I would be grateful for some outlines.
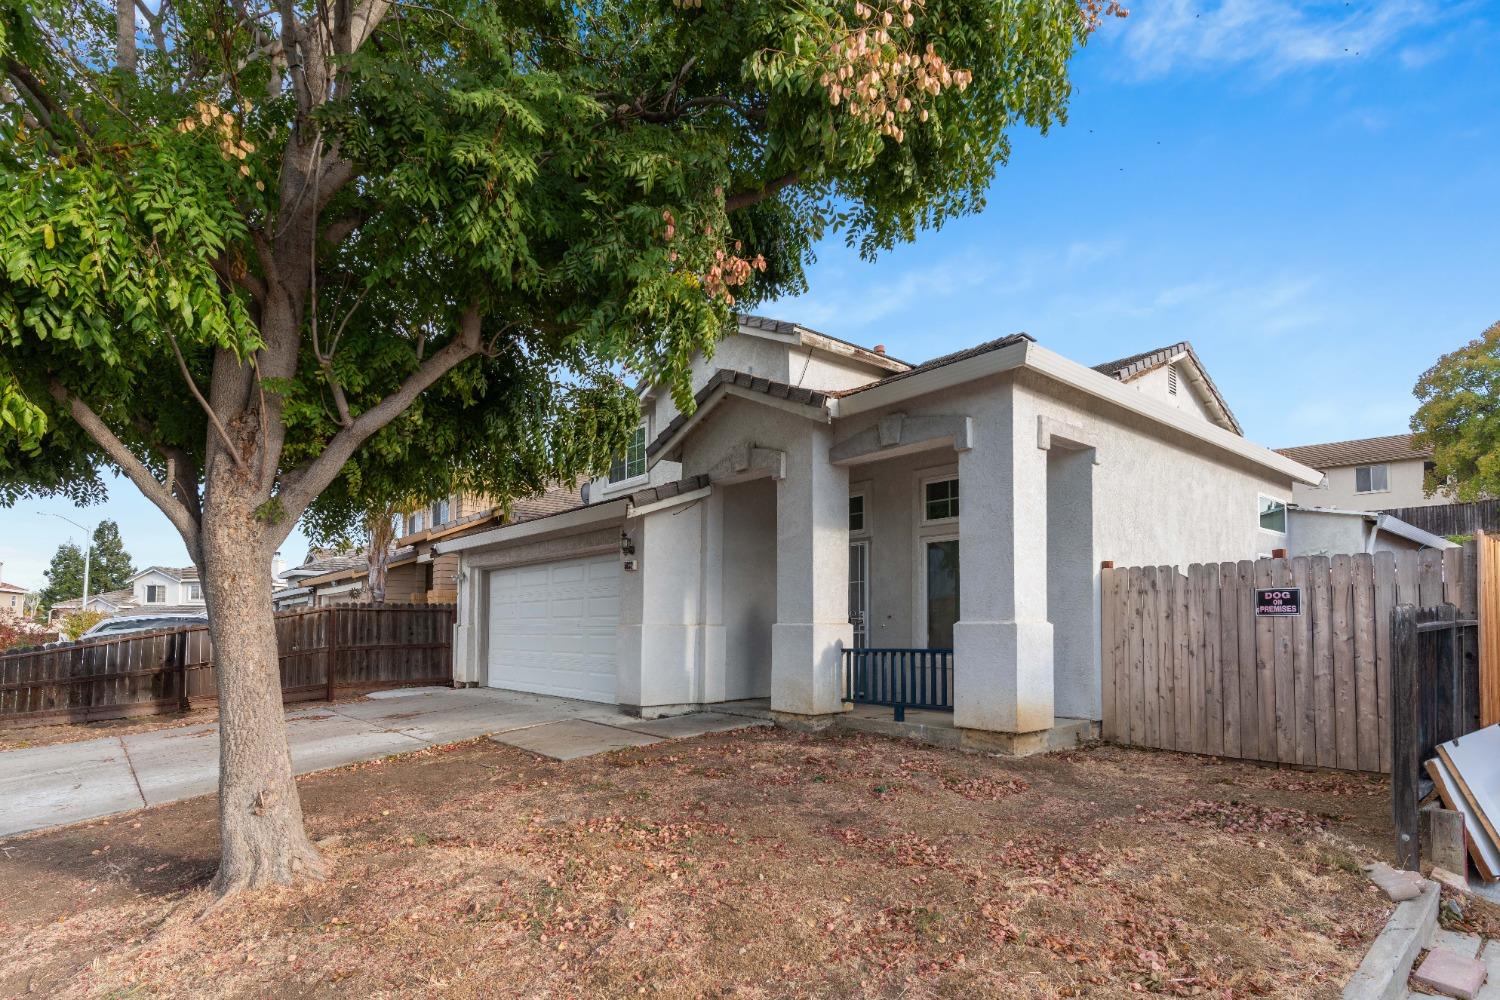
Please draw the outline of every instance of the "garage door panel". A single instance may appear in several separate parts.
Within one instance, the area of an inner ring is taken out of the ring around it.
[[[609,702],[615,701],[615,633],[619,612],[620,567],[616,555],[608,555],[492,571],[490,582],[489,635],[489,686]]]

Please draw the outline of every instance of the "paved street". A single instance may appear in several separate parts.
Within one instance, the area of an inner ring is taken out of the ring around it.
[[[293,768],[300,774],[485,735],[540,755],[564,759],[761,723],[755,720],[706,713],[669,720],[646,721],[622,714],[608,705],[494,690],[433,688],[379,693],[368,701],[295,709],[286,713]],[[217,725],[206,724],[64,744],[0,752],[0,838],[216,792],[218,776]]]

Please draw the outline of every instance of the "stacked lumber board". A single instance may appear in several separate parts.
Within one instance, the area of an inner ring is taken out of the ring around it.
[[[1486,881],[1500,880],[1500,795],[1500,723],[1439,745],[1437,749],[1438,756],[1426,762],[1426,767],[1445,806],[1462,814],[1465,826],[1465,838],[1469,854],[1479,875]]]

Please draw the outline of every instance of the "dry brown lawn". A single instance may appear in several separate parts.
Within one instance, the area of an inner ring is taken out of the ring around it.
[[[1023,760],[959,754],[868,737],[749,730],[558,764],[483,739],[299,779],[311,829],[338,867],[329,882],[249,895],[204,915],[216,849],[214,802],[205,798],[0,844],[0,995],[79,997],[233,996],[238,997],[788,997],[1126,997],[1141,994],[1229,997],[1335,997],[1390,909],[1358,870],[1388,842],[1386,784],[1360,775],[1290,771],[1169,754],[1098,748]]]

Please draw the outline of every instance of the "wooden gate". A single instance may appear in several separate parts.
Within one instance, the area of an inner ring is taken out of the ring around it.
[[[1190,565],[1185,572],[1173,566],[1106,568],[1101,572],[1103,737],[1117,743],[1238,758],[1376,772],[1391,769],[1391,611],[1400,603],[1429,607],[1451,602],[1463,618],[1475,617],[1478,548],[1471,542],[1463,548]],[[1301,588],[1300,615],[1256,617],[1256,589],[1293,588]]]
[[[1479,574],[1477,599],[1479,616],[1480,648],[1480,719],[1482,727],[1500,723],[1500,535],[1481,533],[1476,538]]]

